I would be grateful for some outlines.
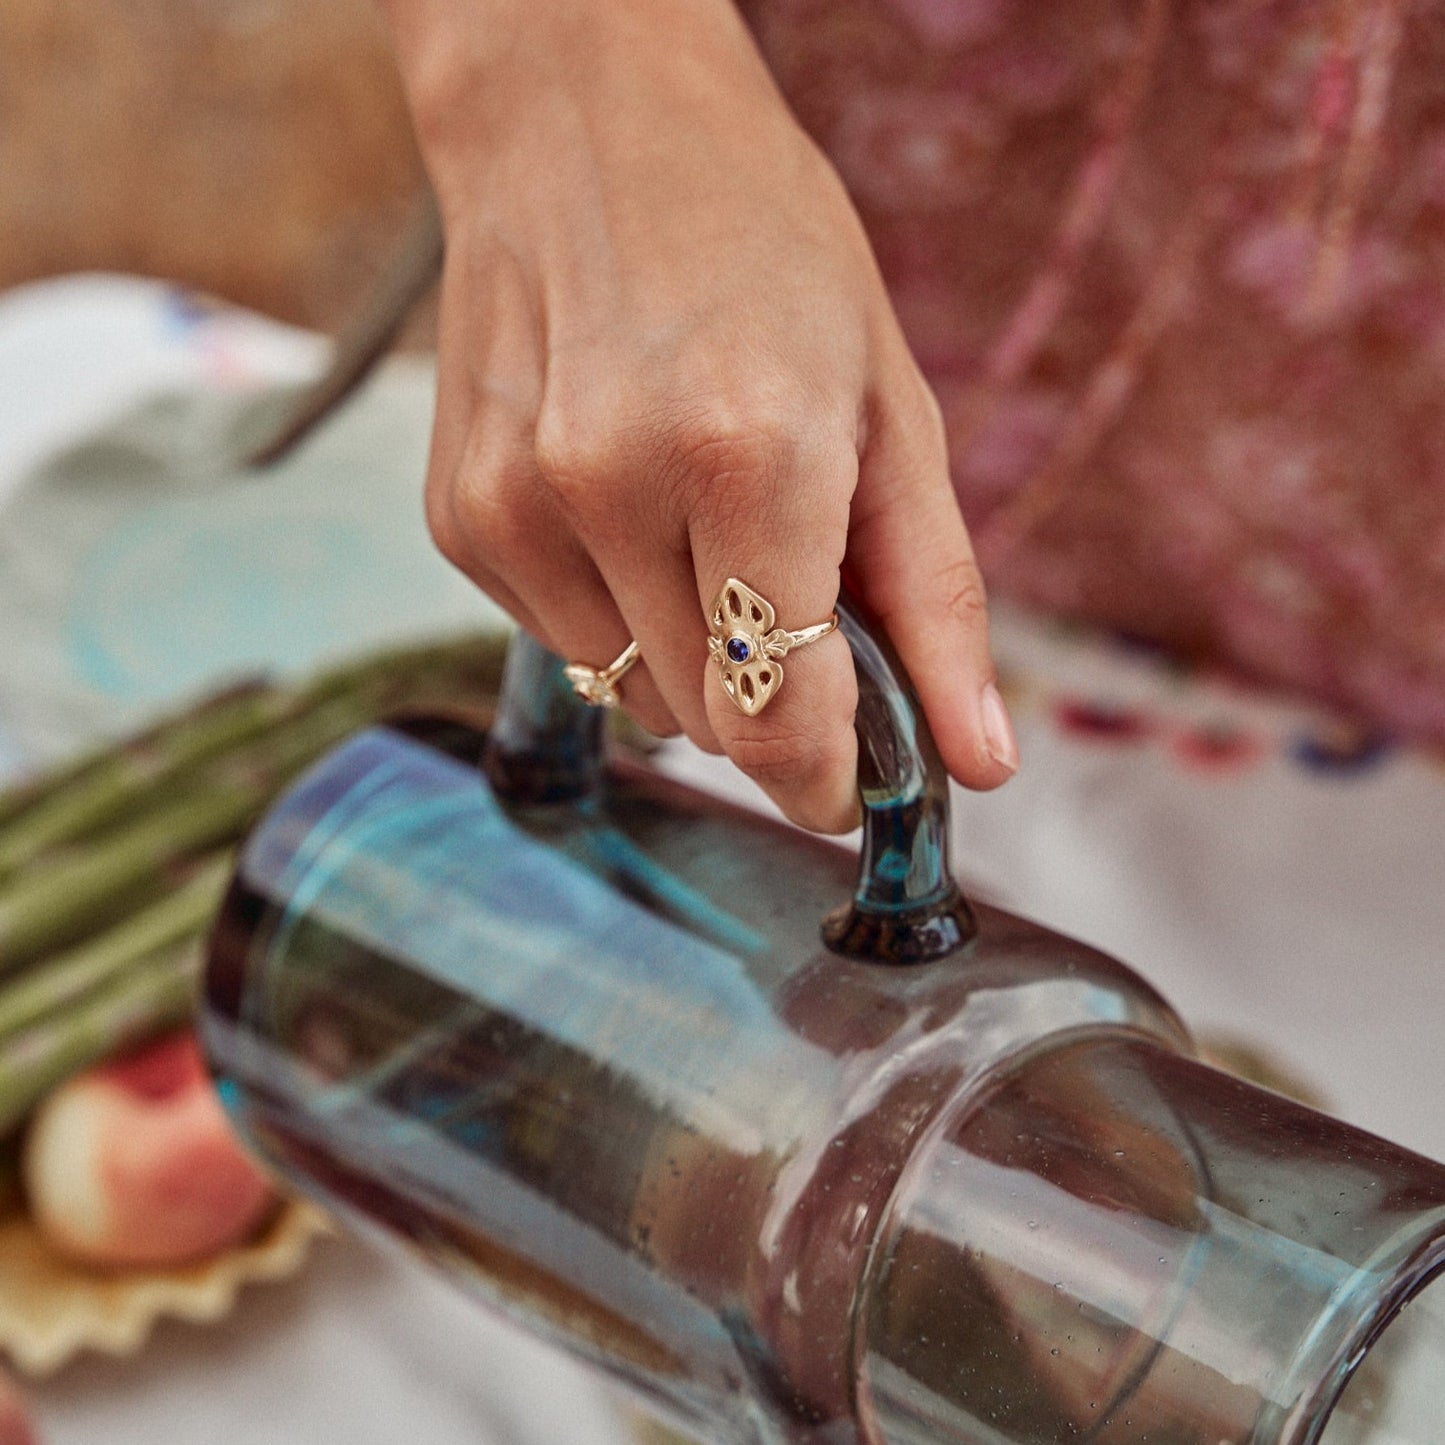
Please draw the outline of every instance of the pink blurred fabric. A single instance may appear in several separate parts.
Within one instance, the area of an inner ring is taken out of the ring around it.
[[[943,405],[960,498],[993,590],[1125,628],[1341,705],[1402,734],[1445,739],[1445,23],[1441,4],[1377,0],[744,0],[743,8],[791,105],[836,164],[861,209],[910,340]]]

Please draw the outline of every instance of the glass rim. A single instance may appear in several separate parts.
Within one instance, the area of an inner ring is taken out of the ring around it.
[[[1438,1213],[1431,1230],[1421,1239],[1418,1223],[1410,1232],[1410,1238],[1392,1263],[1390,1256],[1396,1251],[1384,1250],[1378,1262],[1361,1266],[1357,1279],[1362,1283],[1371,1277],[1385,1276],[1389,1281],[1371,1308],[1358,1315],[1354,1325],[1332,1351],[1325,1368],[1316,1372],[1317,1385],[1294,1406],[1281,1436],[1282,1445],[1318,1445],[1352,1381],[1408,1305],[1433,1286],[1445,1283],[1445,1211]],[[1342,1299],[1340,1308],[1347,1318],[1351,1312],[1348,1303]]]

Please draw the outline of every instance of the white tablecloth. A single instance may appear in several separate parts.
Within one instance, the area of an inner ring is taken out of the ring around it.
[[[1150,978],[1194,1025],[1267,1043],[1281,1060],[1315,1081],[1344,1116],[1434,1156],[1445,1156],[1445,1120],[1436,1073],[1445,1004],[1445,762],[1347,731],[1311,711],[1262,700],[1216,679],[1186,674],[1124,643],[1084,636],[1000,611],[995,632],[1025,757],[1019,777],[993,796],[957,798],[956,864],[984,895],[1120,955]],[[601,1391],[572,1368],[492,1322],[413,1266],[338,1244],[288,1285],[253,1289],[227,1323],[212,1329],[167,1325],[139,1361],[83,1361],[37,1392],[42,1424],[54,1443],[227,1440],[381,1444],[409,1438],[435,1445],[519,1440],[578,1445],[621,1438]],[[0,298],[0,527],[6,485],[47,454],[159,386],[225,387],[267,376],[298,375],[317,361],[314,341],[243,317],[196,317],[162,288],[115,280],[67,283]],[[682,746],[668,748],[663,766],[747,800],[759,795],[723,765]],[[0,640],[0,769],[26,745],[4,732],[7,678]],[[413,443],[424,451],[424,417]]]

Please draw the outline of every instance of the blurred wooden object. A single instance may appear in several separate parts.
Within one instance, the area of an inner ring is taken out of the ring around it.
[[[5,0],[0,12],[0,286],[80,269],[115,269],[168,277],[300,324],[332,329],[351,311],[395,250],[424,183],[383,22],[373,0],[114,0]]]

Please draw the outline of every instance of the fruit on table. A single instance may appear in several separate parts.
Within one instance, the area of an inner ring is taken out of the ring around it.
[[[276,1203],[271,1184],[238,1144],[201,1062],[194,1034],[186,1028],[129,1055],[91,1068],[63,1084],[37,1110],[23,1151],[22,1174],[32,1217],[49,1242],[61,1252],[92,1264],[167,1267],[214,1254],[250,1236]]]
[[[160,720],[151,727],[0,792],[0,1199],[4,1192],[10,1144],[51,1089],[76,1072],[179,1025],[193,1015],[197,948],[228,878],[235,843],[272,794],[347,733],[402,711],[483,720],[494,706],[506,645],[505,635],[488,632],[421,642],[347,661],[303,682],[254,682],[225,689]]]

